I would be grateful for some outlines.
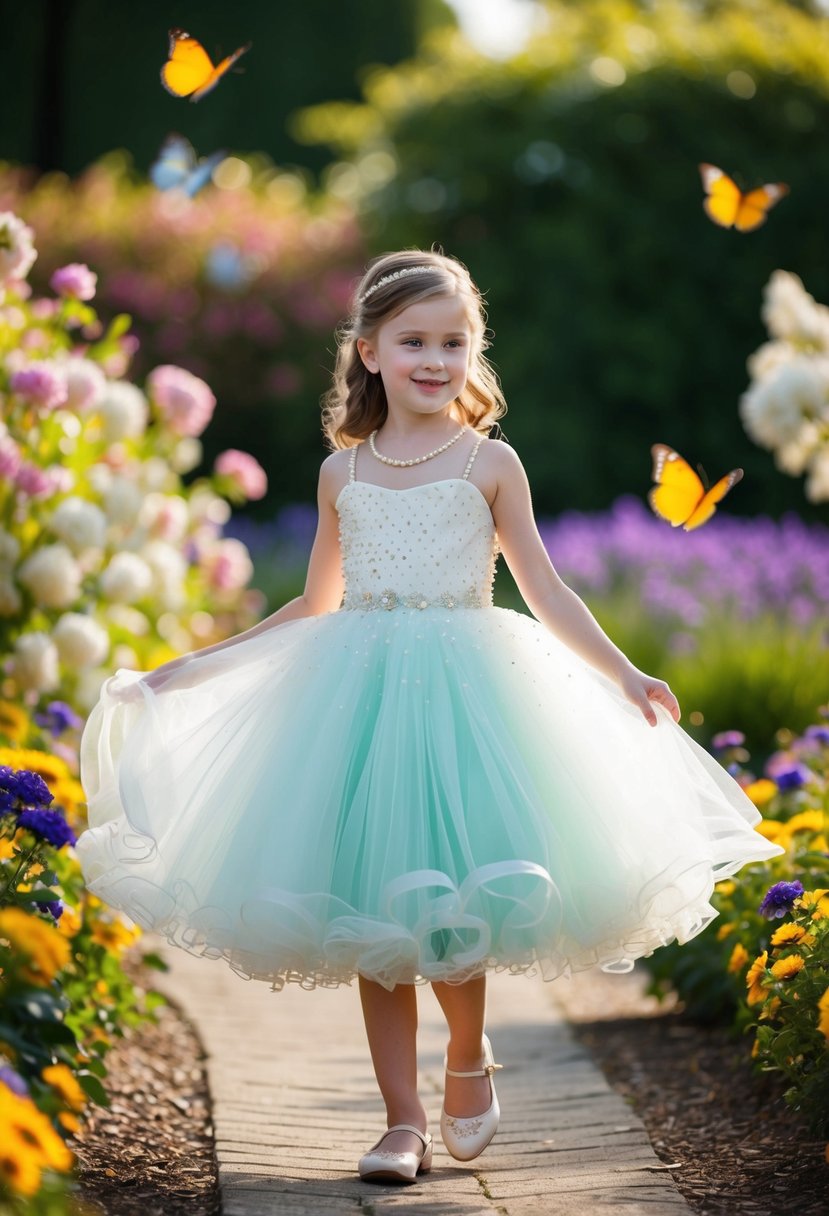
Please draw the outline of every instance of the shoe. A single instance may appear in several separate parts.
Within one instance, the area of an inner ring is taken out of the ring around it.
[[[374,1182],[409,1183],[415,1182],[418,1174],[427,1172],[431,1169],[432,1157],[432,1136],[428,1133],[424,1133],[412,1125],[401,1123],[390,1127],[370,1150],[361,1157],[358,1166],[359,1175],[362,1179]],[[408,1131],[419,1137],[423,1144],[422,1153],[410,1152],[393,1152],[380,1149],[385,1138],[393,1131]]]
[[[491,1074],[504,1066],[494,1063],[491,1045],[485,1034],[483,1038],[484,1054],[484,1067],[478,1070],[467,1072],[457,1072],[446,1067],[447,1074],[456,1077],[474,1077],[487,1076],[490,1080],[491,1103],[488,1109],[480,1115],[469,1117],[458,1117],[447,1114],[444,1106],[441,1112],[440,1125],[442,1139],[451,1156],[458,1160],[465,1161],[474,1159],[487,1147],[497,1131],[500,1115],[500,1108]]]

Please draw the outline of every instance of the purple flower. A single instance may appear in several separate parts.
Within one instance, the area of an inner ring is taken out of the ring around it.
[[[774,777],[779,789],[783,791],[798,789],[810,779],[811,773],[807,767],[801,764],[794,764],[777,770]]]
[[[34,714],[35,722],[55,736],[61,734],[67,730],[79,728],[83,723],[83,719],[67,704],[61,701],[53,701],[47,705],[45,711]]]
[[[735,730],[730,730],[717,733],[713,737],[711,741],[712,748],[717,751],[740,746],[745,742],[745,737],[742,732]]]
[[[829,726],[825,726],[821,724],[807,726],[803,738],[823,744],[829,744]]]
[[[56,270],[51,277],[49,286],[59,295],[84,301],[91,300],[95,294],[98,276],[83,263],[71,263]]]
[[[19,826],[27,829],[37,835],[56,848],[60,848],[66,844],[74,844],[76,839],[75,835],[60,812],[50,810],[26,809],[19,815],[18,822]]]
[[[63,905],[60,899],[52,901],[35,901],[37,906],[41,911],[48,912],[56,922],[60,919],[63,911]]]
[[[12,799],[23,803],[27,806],[45,808],[51,804],[53,797],[42,777],[38,774],[28,770],[15,770],[7,766],[0,766],[0,790]]]
[[[22,397],[37,407],[46,410],[52,410],[62,405],[67,401],[68,391],[65,378],[59,374],[53,366],[46,361],[32,363],[12,374],[10,381],[10,388],[12,392]]]
[[[798,880],[791,882],[781,881],[770,887],[763,899],[759,908],[759,913],[768,919],[782,918],[790,911],[796,899],[800,897],[804,891],[803,884]]]
[[[8,1065],[0,1066],[0,1083],[4,1084],[7,1088],[17,1095],[23,1097],[28,1096],[29,1092],[28,1086],[22,1076],[14,1069]]]

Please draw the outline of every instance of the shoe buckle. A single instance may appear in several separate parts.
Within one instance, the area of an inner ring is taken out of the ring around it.
[[[495,1063],[486,1063],[483,1070],[486,1076],[491,1077],[494,1072],[503,1068],[505,1066]]]

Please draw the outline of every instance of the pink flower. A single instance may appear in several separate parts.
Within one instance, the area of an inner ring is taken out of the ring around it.
[[[8,435],[3,435],[0,439],[0,478],[14,478],[21,464],[21,457],[19,448],[15,441]]]
[[[97,406],[104,394],[106,387],[106,379],[99,365],[82,357],[75,356],[66,360],[63,365],[67,386],[68,406],[80,412]]]
[[[27,400],[30,404],[45,410],[52,410],[66,403],[68,394],[66,380],[52,364],[44,361],[32,363],[15,372],[10,379],[11,391]]]
[[[216,398],[206,383],[186,370],[174,365],[161,365],[153,370],[148,377],[148,389],[163,419],[174,433],[183,436],[197,436],[201,434],[211,419],[216,403]]]
[[[217,457],[214,466],[215,473],[231,480],[247,500],[257,500],[263,498],[267,491],[268,483],[265,471],[256,459],[248,453],[235,449],[227,449]]]
[[[253,566],[246,546],[234,538],[228,538],[216,542],[202,557],[201,564],[210,585],[217,590],[226,591],[239,589],[247,583],[253,573]]]
[[[17,489],[24,495],[31,498],[41,498],[51,496],[54,488],[53,481],[45,471],[34,465],[24,462],[20,466],[14,478]]]
[[[34,233],[19,217],[10,212],[1,212],[0,217],[0,283],[25,279],[37,256],[32,241]]]
[[[82,263],[72,263],[56,270],[51,277],[50,285],[57,294],[67,298],[71,298],[86,301],[91,300],[95,295],[98,276]]]

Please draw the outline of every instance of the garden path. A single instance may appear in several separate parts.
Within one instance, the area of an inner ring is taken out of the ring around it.
[[[316,1216],[390,1212],[403,1216],[583,1216],[687,1216],[690,1210],[674,1185],[669,1168],[656,1157],[643,1126],[573,1038],[552,986],[526,977],[494,976],[490,985],[488,1025],[497,1059],[506,1066],[497,1078],[503,1114],[498,1136],[483,1156],[467,1166],[453,1161],[436,1135],[434,1169],[415,1185],[400,1188],[361,1182],[355,1171],[357,1159],[375,1140],[383,1127],[382,1108],[371,1071],[356,987],[306,992],[292,986],[274,994],[265,983],[242,981],[224,963],[198,959],[147,936],[171,966],[156,983],[195,1025],[207,1054],[223,1216]],[[432,990],[421,989],[420,1078],[432,1129],[437,1130],[442,1091],[445,1030]]]

